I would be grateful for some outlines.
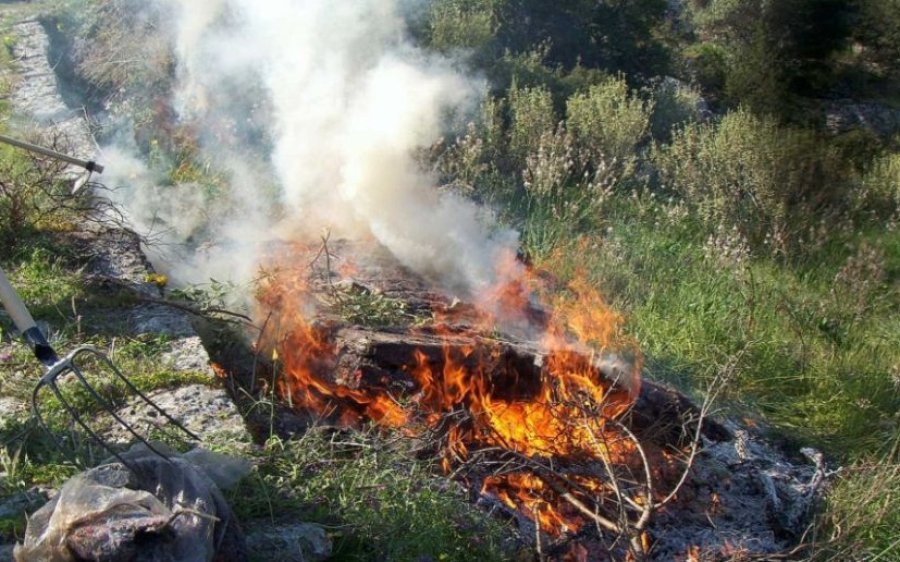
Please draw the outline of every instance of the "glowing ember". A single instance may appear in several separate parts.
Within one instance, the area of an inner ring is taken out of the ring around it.
[[[352,387],[334,381],[339,359],[328,325],[317,325],[309,320],[317,311],[308,273],[282,269],[268,277],[258,296],[261,312],[271,325],[263,344],[275,350],[285,373],[279,391],[292,405],[350,426],[370,421],[411,432],[445,427],[442,465],[446,472],[477,450],[493,446],[524,458],[566,459],[589,463],[629,465],[634,456],[634,444],[611,422],[629,409],[639,389],[639,358],[630,345],[624,344],[620,334],[621,320],[584,281],[570,286],[571,297],[555,302],[550,314],[539,314],[528,273],[519,262],[502,263],[503,285],[487,292],[486,299],[492,306],[478,306],[468,327],[450,326],[450,312],[426,328],[444,339],[442,358],[419,351],[397,372],[413,382],[416,390],[401,397],[392,396],[384,387]],[[542,529],[554,536],[581,529],[589,520],[541,478],[525,471],[485,478],[482,491],[539,522]],[[486,336],[508,326],[519,333],[534,333],[542,363],[531,380],[503,361],[502,341]],[[605,493],[602,481],[580,477],[579,488],[598,497]],[[601,362],[617,373],[618,381],[602,373]],[[630,354],[631,361],[614,360],[613,352]],[[354,270],[345,264],[340,271]]]

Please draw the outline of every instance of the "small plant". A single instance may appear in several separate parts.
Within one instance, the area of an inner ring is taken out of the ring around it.
[[[221,309],[227,307],[239,293],[238,288],[233,282],[212,279],[206,284],[194,284],[183,287],[171,289],[169,294],[172,298],[189,302],[195,304],[200,310],[209,309]]]
[[[861,210],[871,210],[875,212],[876,216],[897,218],[900,214],[900,153],[894,153],[881,156],[875,159],[867,172],[863,177],[861,189],[855,193],[857,207]]]
[[[379,292],[372,291],[362,288],[352,287],[347,290],[342,290],[335,291],[333,308],[338,315],[346,321],[357,325],[377,327],[406,325],[412,323],[416,318],[408,311],[406,303],[400,300],[391,298]]]

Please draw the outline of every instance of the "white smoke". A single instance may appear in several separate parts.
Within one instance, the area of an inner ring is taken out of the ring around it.
[[[398,0],[163,0],[176,15],[175,36],[179,85],[177,106],[183,117],[203,127],[228,122],[241,129],[247,120],[248,94],[266,97],[254,102],[266,116],[264,132],[272,150],[260,152],[259,146],[241,149],[243,134],[219,143],[215,134],[206,135],[205,147],[219,153],[213,160],[231,162],[230,201],[239,211],[213,225],[217,235],[240,242],[226,247],[235,273],[246,275],[255,267],[256,244],[278,232],[298,232],[309,226],[332,228],[338,235],[371,234],[410,268],[441,280],[447,288],[472,294],[494,281],[494,265],[499,254],[514,246],[515,234],[486,227],[475,204],[456,196],[436,192],[436,179],[416,165],[415,152],[439,140],[450,118],[468,114],[476,105],[484,85],[456,71],[451,62],[424,52],[409,42]],[[271,198],[260,193],[260,185],[270,183],[265,170],[253,170],[253,162],[274,172],[281,215],[276,229]],[[271,153],[268,161],[252,155]]]

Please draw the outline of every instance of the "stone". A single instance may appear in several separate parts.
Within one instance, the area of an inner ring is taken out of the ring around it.
[[[273,527],[257,529],[248,533],[247,538],[248,549],[260,560],[276,560],[280,562],[321,562],[331,557],[333,546],[332,541],[323,527],[315,524],[304,523],[294,525]]]
[[[195,372],[213,374],[210,364],[210,358],[199,336],[192,336],[179,339],[172,343],[172,350],[163,354],[162,360],[174,370],[181,372]]]
[[[251,441],[242,417],[231,398],[225,390],[200,384],[193,384],[176,388],[164,388],[149,393],[148,397],[173,418],[205,441],[226,441],[231,444]],[[125,422],[141,430],[157,424],[165,426],[166,422],[152,407],[136,398],[131,404],[120,409],[118,413]],[[122,442],[129,442],[134,439],[125,429],[109,420],[110,428],[104,435],[107,439]]]
[[[6,519],[20,517],[25,513],[34,511],[46,502],[48,497],[45,491],[35,488],[26,491],[20,492],[0,501],[0,519]]]

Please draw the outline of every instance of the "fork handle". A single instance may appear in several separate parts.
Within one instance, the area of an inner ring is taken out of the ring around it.
[[[4,271],[0,267],[0,301],[12,318],[14,323],[20,332],[24,333],[36,327],[36,323],[27,308],[10,283]]]
[[[0,302],[12,318],[15,325],[21,333],[23,338],[32,349],[35,357],[43,363],[47,368],[58,362],[58,357],[44,335],[37,326],[26,306],[10,283],[4,271],[0,267]]]

